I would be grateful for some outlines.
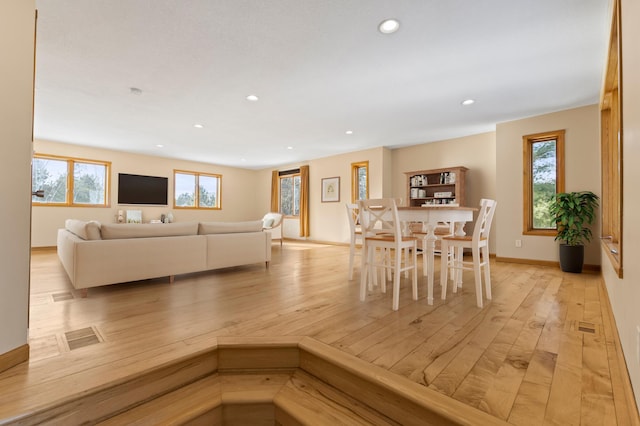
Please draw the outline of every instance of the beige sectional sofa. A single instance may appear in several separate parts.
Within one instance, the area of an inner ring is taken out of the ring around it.
[[[83,221],[70,219],[65,222],[65,229],[58,229],[57,252],[74,288],[82,290],[85,297],[87,288],[117,283],[167,276],[173,281],[174,275],[265,262],[267,268],[271,259],[271,234],[262,230],[263,224],[262,220],[246,222],[192,222],[160,224],[103,224],[93,221]]]

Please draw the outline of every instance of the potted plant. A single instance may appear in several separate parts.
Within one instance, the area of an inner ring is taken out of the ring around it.
[[[595,216],[595,211],[598,206],[598,196],[588,190],[580,192],[558,193],[550,206],[550,211],[557,228],[556,240],[565,241],[559,246],[560,263],[562,271],[580,273],[584,262],[584,243],[590,241],[592,234],[589,226],[593,223]]]

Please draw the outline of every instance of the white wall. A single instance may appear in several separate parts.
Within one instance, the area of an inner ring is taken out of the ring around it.
[[[369,194],[372,199],[387,196],[384,192],[385,178],[385,172],[388,168],[389,150],[384,148],[375,148],[367,150],[332,156],[314,160],[304,163],[309,166],[309,197],[310,233],[309,240],[321,242],[349,243],[349,227],[345,204],[351,202],[351,163],[369,161]],[[321,202],[321,188],[322,178],[340,177],[340,202]],[[271,175],[272,169],[258,172],[258,177],[261,182],[260,188],[263,194],[258,198],[261,206],[265,209],[270,207]],[[299,220],[295,218],[285,218],[283,225],[283,234],[285,238],[294,239],[299,239]],[[278,167],[278,171],[295,169],[300,167],[302,163]]]
[[[0,210],[0,233],[2,237],[0,247],[0,355],[27,344],[28,330],[29,272],[30,252],[30,174],[32,122],[32,107],[34,56],[35,0],[3,0],[0,4],[0,47],[2,66],[0,82],[0,164],[0,192],[2,199]]]
[[[351,163],[369,161],[369,198],[382,198],[385,178],[384,174],[385,148],[376,148],[371,149],[309,161],[310,173],[310,239],[316,241],[348,243],[350,232],[345,203],[351,203]],[[340,177],[340,202],[321,202],[321,186],[322,178]]]
[[[33,206],[32,247],[46,247],[55,246],[57,229],[64,226],[64,221],[69,218],[88,220],[97,220],[103,223],[114,222],[118,209],[142,210],[144,222],[160,218],[161,214],[171,211],[176,221],[220,221],[253,220],[262,218],[268,209],[256,201],[262,190],[257,171],[230,167],[150,156],[139,155],[75,145],[36,140],[33,145],[37,154],[49,154],[111,162],[111,204],[109,208]],[[222,209],[209,211],[201,210],[185,210],[172,208],[173,169],[222,174],[222,186],[221,191]],[[118,173],[127,173],[169,177],[169,206],[126,206],[117,204],[117,191]]]
[[[523,136],[543,132],[565,129],[565,188],[566,192],[587,190],[593,192],[599,196],[601,192],[599,144],[599,108],[596,104],[584,107],[498,124],[496,131],[497,196],[499,203],[496,214],[497,257],[558,261],[558,242],[554,241],[554,237],[523,235]],[[585,264],[600,265],[599,242],[597,238],[600,234],[599,221],[591,229],[596,239],[585,247]],[[522,248],[515,249],[515,239],[522,239]]]
[[[393,197],[407,198],[407,181],[405,172],[421,170],[460,166],[469,168],[466,174],[465,197],[467,206],[478,206],[481,198],[496,198],[496,177],[495,132],[490,132],[481,134],[392,150],[393,188]],[[490,252],[495,254],[495,235],[496,221],[494,221],[490,241]],[[468,225],[465,229],[469,232],[473,228]],[[500,200],[497,209],[502,209]]]
[[[621,26],[622,32],[622,76],[623,103],[622,107],[623,131],[623,202],[623,259],[624,279],[619,279],[612,268],[606,253],[602,252],[602,271],[613,310],[629,373],[636,397],[636,403],[640,406],[640,361],[636,352],[639,338],[637,328],[640,324],[640,262],[640,225],[636,218],[640,209],[640,201],[638,189],[640,185],[640,104],[640,53],[637,47],[637,40],[640,40],[640,3],[635,0],[622,0],[621,10],[623,14]]]

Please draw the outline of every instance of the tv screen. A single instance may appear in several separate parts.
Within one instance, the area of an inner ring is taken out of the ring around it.
[[[168,205],[168,178],[164,177],[158,177],[119,173],[118,182],[118,204],[135,204],[158,205]]]

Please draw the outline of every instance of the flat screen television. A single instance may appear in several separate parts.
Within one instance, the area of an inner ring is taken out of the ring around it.
[[[131,174],[119,173],[118,180],[118,204],[134,204],[157,205],[168,205],[168,177],[162,177],[148,176]]]

